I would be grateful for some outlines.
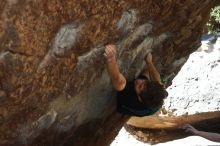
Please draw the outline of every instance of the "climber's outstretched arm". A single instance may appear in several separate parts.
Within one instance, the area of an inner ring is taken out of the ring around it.
[[[114,88],[118,91],[120,91],[124,89],[126,84],[126,80],[124,76],[121,73],[118,66],[116,59],[116,49],[115,45],[106,45],[105,50],[104,57],[105,55],[106,60],[107,70],[109,75]]]
[[[196,129],[192,126],[189,124],[187,124],[182,127],[186,132],[189,132],[195,135],[197,135],[205,138],[212,141],[219,142],[220,142],[220,134],[216,133],[207,132],[201,131],[200,131]]]
[[[145,60],[146,62],[146,66],[142,74],[146,76],[148,76],[152,79],[150,80],[157,81],[161,84],[162,84],[161,81],[160,75],[155,66],[152,60],[152,54],[150,53],[148,53]]]

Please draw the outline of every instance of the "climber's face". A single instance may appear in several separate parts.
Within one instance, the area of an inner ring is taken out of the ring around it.
[[[135,90],[138,96],[139,95],[147,88],[147,80],[145,79],[136,79],[134,82]]]

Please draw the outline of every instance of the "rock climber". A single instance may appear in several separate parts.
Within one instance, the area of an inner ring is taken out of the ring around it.
[[[106,45],[104,55],[106,62],[107,70],[114,88],[117,92],[117,111],[125,115],[143,117],[141,116],[146,116],[151,115],[158,111],[161,107],[163,103],[164,98],[168,96],[168,94],[164,86],[161,82],[160,74],[159,73],[153,63],[151,53],[148,53],[145,59],[146,63],[146,66],[144,70],[141,75],[140,75],[135,79],[131,81],[127,81],[119,69],[116,58],[116,49],[115,45],[109,44],[110,45]]]

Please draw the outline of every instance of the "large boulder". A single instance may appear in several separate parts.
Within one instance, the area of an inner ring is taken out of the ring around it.
[[[106,71],[103,55],[104,46],[108,43],[115,43],[117,47],[117,58],[122,72],[130,80],[142,71],[144,64],[143,60],[147,52],[151,51],[154,57],[154,62],[164,78],[176,73],[187,59],[189,54],[200,46],[200,39],[203,29],[209,17],[210,9],[217,4],[218,0],[205,0],[197,2],[190,0],[183,1],[179,0],[110,0],[106,1],[100,0],[31,0],[2,0],[0,6],[0,47],[1,51],[0,60],[0,129],[0,145],[16,146],[23,145],[37,146],[41,145],[54,146],[64,145],[69,146],[86,146],[91,145],[104,146],[109,144],[129,117],[120,115],[116,112],[115,99],[115,92],[112,87]]]

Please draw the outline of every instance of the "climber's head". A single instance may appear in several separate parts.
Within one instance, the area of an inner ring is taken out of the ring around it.
[[[141,100],[146,106],[151,107],[157,107],[162,105],[163,103],[163,99],[167,97],[168,95],[168,93],[164,87],[165,86],[161,84],[157,81],[148,81],[144,79],[136,79],[134,84],[135,88],[135,90],[137,94],[141,99]]]

